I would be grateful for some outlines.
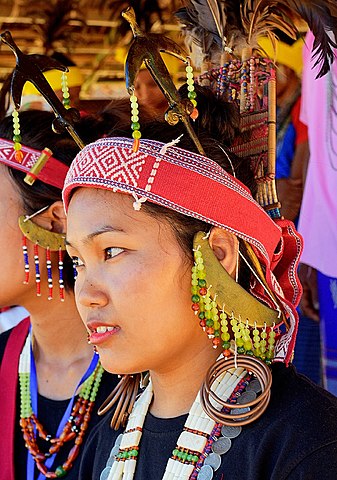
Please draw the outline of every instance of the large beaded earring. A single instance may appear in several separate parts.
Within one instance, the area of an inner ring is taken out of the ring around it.
[[[200,325],[211,340],[214,349],[222,345],[222,354],[208,372],[201,390],[202,406],[209,416],[217,422],[227,425],[245,425],[255,420],[264,412],[269,402],[272,377],[268,366],[273,358],[275,339],[275,321],[269,325],[264,321],[249,325],[248,314],[253,306],[253,311],[266,312],[269,324],[278,312],[271,313],[268,308],[260,304],[255,305],[256,300],[247,293],[248,297],[244,295],[243,290],[221,265],[209,245],[208,235],[200,231],[195,236],[193,249],[195,262],[192,268],[192,309],[198,317]],[[221,380],[226,373],[231,371],[233,367],[249,372],[258,382],[261,393],[245,405],[245,411],[232,412],[234,406],[226,401],[226,395],[215,395],[213,385]],[[241,318],[246,318],[245,323]]]
[[[25,276],[24,283],[27,284],[29,280],[29,265],[27,239],[31,241],[34,245],[35,280],[36,282],[36,292],[37,296],[41,296],[41,277],[40,270],[39,247],[40,247],[46,250],[46,263],[48,286],[48,298],[50,301],[53,297],[53,285],[52,270],[51,251],[58,251],[59,291],[60,300],[64,302],[63,258],[65,247],[64,235],[48,231],[41,227],[31,221],[31,218],[40,213],[48,207],[47,206],[30,216],[23,216],[19,217],[19,226],[23,235],[22,244],[22,249],[24,258],[25,270]]]

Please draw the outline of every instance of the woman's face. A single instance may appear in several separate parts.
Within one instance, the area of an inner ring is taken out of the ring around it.
[[[76,303],[83,321],[90,332],[91,342],[96,345],[104,368],[114,373],[131,373],[150,370],[164,373],[166,369],[176,368],[203,348],[212,348],[206,334],[201,329],[191,307],[191,260],[187,259],[171,229],[166,223],[160,223],[143,210],[135,211],[132,206],[133,200],[129,195],[102,190],[82,188],[76,191],[71,200],[68,215],[67,239],[69,254],[78,261],[78,275],[75,286]]]
[[[0,163],[0,179],[1,183],[0,196],[0,220],[1,224],[0,233],[0,307],[15,305],[26,305],[32,298],[36,298],[34,276],[31,272],[31,280],[28,285],[23,285],[24,277],[24,264],[22,250],[22,234],[18,225],[18,217],[24,213],[24,209],[20,195],[13,182],[6,166]],[[32,273],[34,269],[32,246],[28,245],[31,264]]]

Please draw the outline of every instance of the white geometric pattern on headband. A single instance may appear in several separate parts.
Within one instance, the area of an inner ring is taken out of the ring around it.
[[[15,151],[13,147],[13,143],[9,144],[7,140],[0,139],[0,161],[4,162],[9,161],[15,164],[19,164],[15,159]],[[21,163],[25,168],[29,170],[36,162],[39,157],[39,153],[37,152],[27,151],[25,146],[22,146],[23,159],[22,159]]]
[[[125,150],[111,148],[111,146],[104,146],[100,145],[85,150],[80,153],[81,159],[74,168],[74,174],[80,172],[82,177],[108,178],[115,181],[132,185],[137,188],[138,180],[147,156],[148,155],[139,151],[135,153],[131,150]],[[95,161],[99,157],[99,162]]]

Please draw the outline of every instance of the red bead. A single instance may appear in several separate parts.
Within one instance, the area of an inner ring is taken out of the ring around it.
[[[229,358],[227,357],[231,356],[231,353],[229,349],[228,351],[227,349],[223,351],[223,353],[224,357]]]
[[[206,326],[206,322],[203,318],[203,320],[200,320],[199,325],[203,328],[207,327]]]
[[[207,293],[207,289],[206,287],[202,287],[201,289],[200,287],[199,293],[201,296],[205,296]]]
[[[200,307],[199,304],[195,303],[193,303],[192,306],[192,310],[195,311],[199,311]]]
[[[219,337],[215,337],[212,342],[214,346],[218,346],[220,343],[220,339]]]

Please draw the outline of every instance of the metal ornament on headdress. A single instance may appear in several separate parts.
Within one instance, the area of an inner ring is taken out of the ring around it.
[[[74,108],[66,109],[58,98],[46,79],[43,74],[43,72],[54,69],[64,72],[69,70],[57,61],[45,55],[25,54],[21,51],[15,43],[9,31],[5,31],[0,37],[1,41],[10,47],[16,58],[16,66],[13,71],[13,75],[11,85],[11,94],[16,110],[20,110],[22,91],[26,82],[29,81],[34,85],[52,108],[55,114],[56,118],[53,123],[53,129],[56,133],[60,133],[65,129],[70,134],[80,149],[84,148],[84,144],[75,130],[74,123],[79,120],[80,116],[79,112]]]
[[[181,98],[173,82],[169,72],[160,54],[162,52],[172,55],[187,63],[187,57],[183,49],[168,37],[151,34],[144,34],[136,22],[135,13],[132,7],[129,7],[122,12],[122,16],[128,21],[131,27],[134,37],[127,56],[125,67],[126,84],[129,94],[132,95],[134,91],[134,85],[136,76],[143,62],[146,66],[156,83],[169,103],[169,108],[165,114],[165,118],[170,125],[174,125],[181,121],[183,122],[192,140],[196,146],[200,154],[205,154],[199,140],[192,127],[189,117],[193,111],[194,107],[192,103],[188,98],[184,99]]]

